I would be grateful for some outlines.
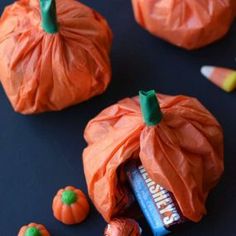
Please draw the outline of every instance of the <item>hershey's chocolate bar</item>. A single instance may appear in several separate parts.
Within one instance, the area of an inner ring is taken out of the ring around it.
[[[155,236],[165,235],[169,233],[175,229],[175,227],[185,222],[185,220],[173,195],[173,194],[168,191],[156,183],[151,179],[146,171],[143,166],[137,166],[136,164],[132,164],[127,167],[127,174],[133,191],[146,219],[148,222]]]

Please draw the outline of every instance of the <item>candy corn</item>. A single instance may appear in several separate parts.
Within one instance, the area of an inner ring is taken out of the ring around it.
[[[213,83],[222,89],[227,92],[230,92],[236,89],[236,71],[234,70],[229,69],[225,68],[210,66],[203,66],[201,69],[201,73],[208,79]]]

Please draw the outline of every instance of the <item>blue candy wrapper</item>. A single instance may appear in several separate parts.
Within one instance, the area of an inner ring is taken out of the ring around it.
[[[169,192],[159,185],[154,182],[149,176],[143,166],[138,166],[134,164],[127,166],[127,175],[134,194],[146,219],[150,226],[154,236],[158,236],[165,235],[171,232],[173,228],[177,225],[179,225],[185,221],[172,193]]]

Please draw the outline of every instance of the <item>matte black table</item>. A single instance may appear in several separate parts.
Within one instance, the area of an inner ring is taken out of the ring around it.
[[[58,189],[67,185],[75,185],[86,191],[86,186],[82,168],[81,153],[86,145],[82,135],[86,123],[100,111],[107,106],[126,96],[135,96],[140,89],[155,89],[159,92],[173,95],[182,94],[196,97],[215,115],[224,128],[225,140],[225,174],[218,186],[209,197],[207,204],[208,214],[199,224],[192,224],[186,225],[185,229],[174,235],[200,236],[204,235],[219,236],[223,235],[232,236],[236,235],[236,130],[236,93],[226,94],[203,78],[200,74],[200,65],[211,64],[236,68],[236,25],[234,25],[228,35],[222,40],[203,49],[189,52],[175,47],[163,41],[152,36],[140,28],[134,21],[130,0],[118,0],[106,1],[82,0],[104,15],[107,19],[114,32],[114,40],[112,52],[113,80],[106,93],[82,104],[72,107],[60,112],[47,113],[35,116],[24,116],[14,113],[6,97],[2,87],[0,87],[0,226],[0,236],[16,236],[20,226],[33,221],[45,224],[53,236],[95,236],[102,235],[106,223],[93,207],[89,217],[83,224],[71,227],[65,226],[55,220],[51,212],[51,206],[52,198]],[[1,0],[0,5],[1,10],[14,0]],[[151,235],[144,226],[145,230],[144,236]]]

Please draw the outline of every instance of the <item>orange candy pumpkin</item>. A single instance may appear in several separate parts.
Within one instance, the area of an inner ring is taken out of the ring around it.
[[[185,96],[180,96],[156,95],[154,91],[140,92],[140,98],[137,97],[124,99],[113,105],[105,109],[87,124],[84,135],[88,145],[83,154],[83,158],[84,168],[89,194],[96,207],[108,223],[112,218],[122,216],[123,205],[122,200],[118,196],[122,196],[122,192],[126,193],[124,181],[120,176],[125,173],[125,164],[129,161],[136,160],[141,162],[152,180],[174,194],[176,200],[184,216],[190,220],[197,222],[206,214],[205,202],[210,191],[216,185],[224,170],[223,139],[222,129],[220,125],[214,117],[197,99]]]
[[[0,79],[6,93],[15,111],[26,114],[38,113],[48,111],[60,110],[66,107],[79,103],[103,92],[107,87],[111,77],[111,71],[109,55],[112,39],[111,31],[105,19],[98,13],[76,0],[19,0],[6,8],[0,20]]]
[[[31,223],[28,225],[22,226],[18,234],[18,236],[50,236],[49,232],[47,230],[43,225],[35,223]]]
[[[59,190],[53,200],[53,202],[52,207],[55,218],[65,224],[71,225],[72,224],[76,224],[82,222],[88,216],[90,208],[89,204],[85,195],[82,191],[71,186]]]
[[[114,219],[110,222],[109,223],[105,230],[104,235],[105,236],[140,236],[141,234],[141,230],[138,224],[135,220],[126,218],[120,218],[118,219]]]
[[[188,49],[194,49],[202,47],[223,37],[227,33],[232,22],[235,16],[236,8],[235,0],[132,0],[132,2],[136,20],[140,25],[151,33],[176,45]]]

